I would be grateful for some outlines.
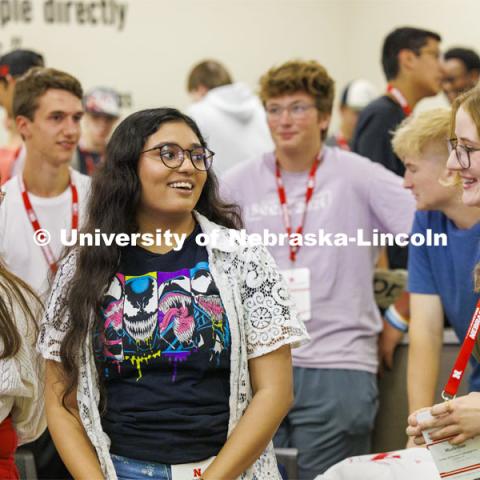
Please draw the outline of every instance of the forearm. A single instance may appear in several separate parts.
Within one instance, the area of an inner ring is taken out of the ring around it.
[[[236,478],[254,463],[254,462],[263,452],[272,438],[282,420],[288,411],[292,400],[291,391],[268,389],[255,394],[245,413],[214,461],[208,468],[202,478],[206,480],[215,479],[227,480]]]
[[[440,358],[443,341],[442,336],[429,335],[427,332],[422,333],[415,332],[415,327],[411,323],[410,328],[410,341],[408,358],[407,381],[409,412],[411,413],[421,408],[430,406],[435,403],[435,392],[438,380],[440,362]]]
[[[64,407],[57,406],[52,408],[47,409],[47,417],[48,427],[56,447],[65,465],[75,480],[95,480],[104,478],[95,450],[88,437],[78,415],[78,412],[70,413]]]
[[[76,398],[77,386],[65,397],[65,406],[62,400],[64,392],[63,374],[61,365],[49,360],[46,364],[45,401],[48,427],[56,447],[65,465],[75,480],[99,480],[104,478],[95,450],[87,435],[80,418]]]
[[[93,446],[90,441],[81,422],[77,411],[74,415],[62,407],[47,408],[47,419],[50,432],[56,447],[65,465],[75,480],[104,479],[98,459]]]

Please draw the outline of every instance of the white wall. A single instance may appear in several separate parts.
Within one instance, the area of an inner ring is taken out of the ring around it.
[[[182,108],[189,104],[185,88],[186,76],[192,64],[207,57],[216,58],[225,63],[236,79],[244,80],[255,88],[260,75],[273,65],[291,58],[318,59],[336,80],[338,93],[352,78],[362,77],[372,80],[381,91],[385,87],[379,59],[383,37],[393,28],[406,24],[433,29],[444,37],[444,47],[460,44],[480,49],[480,30],[478,26],[480,2],[474,0],[103,0],[108,8],[112,3],[126,5],[125,25],[121,31],[117,25],[79,25],[72,14],[68,24],[47,24],[44,17],[45,0],[2,0],[11,4],[29,2],[32,6],[31,22],[15,21],[11,10],[11,20],[7,22],[5,6],[0,12],[0,47],[3,52],[10,50],[13,42],[44,53],[48,65],[68,71],[78,77],[86,88],[96,85],[108,85],[132,96],[132,110],[153,106],[170,105]],[[102,0],[81,1],[51,0],[58,6],[72,3],[71,15],[77,4],[101,4]],[[427,105],[444,103],[440,97]]]

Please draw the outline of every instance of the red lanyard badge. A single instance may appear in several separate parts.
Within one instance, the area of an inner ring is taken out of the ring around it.
[[[390,84],[388,84],[387,87],[387,92],[392,95],[401,107],[405,115],[408,116],[412,113],[412,110],[403,94],[396,88],[394,87]]]
[[[285,226],[288,235],[291,237],[292,233],[292,229],[287,201],[287,197],[282,178],[279,164],[277,160],[276,165],[276,177],[277,189]],[[321,157],[319,155],[315,160],[310,170],[307,183],[307,187],[305,197],[305,203],[300,225],[296,230],[296,234],[302,234],[306,218],[308,205],[313,195],[315,186],[315,175],[318,167],[321,161]],[[296,245],[289,245],[290,253],[290,261],[295,262],[298,251],[300,247]]]
[[[21,193],[25,209],[35,234],[43,229],[41,227],[36,214],[33,208],[21,174],[18,176],[19,180]],[[79,216],[78,205],[78,191],[71,178],[70,179],[70,186],[72,197],[72,210],[71,227],[73,231],[78,229]],[[49,244],[41,245],[40,246],[51,271],[55,273],[57,269],[57,262]]]
[[[446,401],[456,397],[462,378],[478,336],[480,325],[480,300],[479,298],[470,325],[457,358],[447,383],[442,393],[442,398]]]

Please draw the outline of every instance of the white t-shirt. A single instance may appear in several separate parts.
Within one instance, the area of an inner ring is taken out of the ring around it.
[[[0,254],[8,269],[25,281],[41,296],[47,295],[49,287],[49,267],[41,247],[34,243],[33,234],[33,227],[27,215],[21,194],[18,175],[4,184],[3,189],[6,194],[4,201],[0,207]],[[50,246],[55,258],[59,258],[63,249],[60,233],[62,229],[71,229],[72,211],[72,196],[70,186],[61,195],[49,198],[41,197],[29,194],[30,201],[38,219],[41,228],[48,230],[51,236]],[[79,213],[79,226],[85,221],[86,207],[90,186],[90,178],[72,170],[72,179],[78,191]]]

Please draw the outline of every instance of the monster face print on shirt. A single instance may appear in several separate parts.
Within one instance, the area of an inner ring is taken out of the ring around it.
[[[118,267],[103,298],[94,337],[96,362],[105,385],[104,410],[101,417],[102,427],[111,441],[110,453],[143,461],[171,464],[188,463],[216,455],[226,442],[230,415],[231,347],[230,325],[214,278],[211,274],[207,249],[197,244],[196,237],[202,231],[198,224],[180,249],[158,254],[134,245],[121,249]]]
[[[202,260],[192,268],[179,270],[174,272],[150,272],[136,276],[130,276],[120,273],[115,275],[105,296],[101,312],[103,317],[103,332],[99,332],[96,344],[99,357],[105,362],[105,376],[122,375],[122,370],[127,364],[135,367],[138,381],[142,378],[146,366],[158,361],[171,363],[171,382],[176,380],[177,370],[184,362],[195,361],[195,355],[200,355],[214,367],[220,363],[225,355],[229,355],[230,339],[230,330],[223,306],[217,289],[210,273],[208,263]]]

